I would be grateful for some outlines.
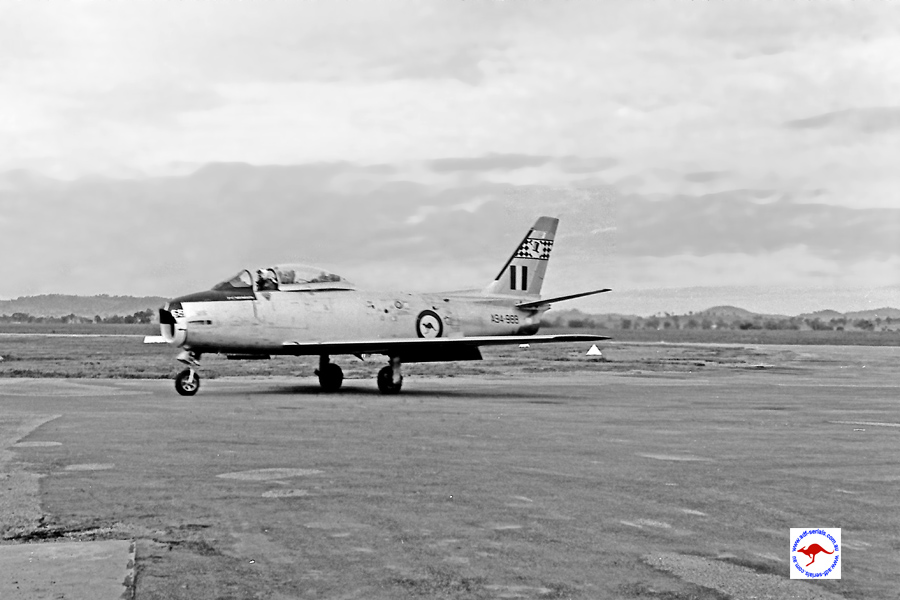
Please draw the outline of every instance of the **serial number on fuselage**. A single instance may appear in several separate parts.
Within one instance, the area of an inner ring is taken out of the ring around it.
[[[491,314],[491,322],[501,324],[519,324],[519,316],[512,314]]]

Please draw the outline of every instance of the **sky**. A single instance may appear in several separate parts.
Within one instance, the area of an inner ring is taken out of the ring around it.
[[[579,1],[401,1],[38,2],[0,1],[0,299],[43,293],[177,295],[208,287],[242,268],[289,261],[319,263],[364,286],[420,291],[480,287],[493,277],[529,225],[543,213],[562,219],[544,291],[553,296],[606,286],[614,292],[570,304],[585,311],[641,314],[684,312],[727,303],[760,312],[791,314],[829,308],[846,311],[900,305],[900,4],[891,2]]]

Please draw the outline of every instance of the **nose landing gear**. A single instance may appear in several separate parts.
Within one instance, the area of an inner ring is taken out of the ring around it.
[[[192,369],[185,369],[176,376],[175,381],[175,388],[179,395],[186,396],[192,396],[196,394],[200,386],[200,376]]]
[[[177,375],[175,379],[175,388],[178,394],[184,396],[193,396],[198,392],[200,385],[200,378],[195,369],[199,369],[199,365],[200,354],[190,351],[182,351],[176,359],[190,367],[184,370]]]

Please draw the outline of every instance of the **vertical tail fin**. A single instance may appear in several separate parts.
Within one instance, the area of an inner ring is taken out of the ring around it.
[[[489,295],[505,295],[539,297],[559,220],[555,218],[542,216],[536,222],[507,261],[495,279],[482,291]]]

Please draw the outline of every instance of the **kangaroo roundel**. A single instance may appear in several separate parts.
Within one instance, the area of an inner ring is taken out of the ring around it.
[[[417,335],[421,338],[437,338],[442,336],[443,330],[443,323],[439,315],[433,311],[429,310],[423,310],[418,316],[416,323]]]

